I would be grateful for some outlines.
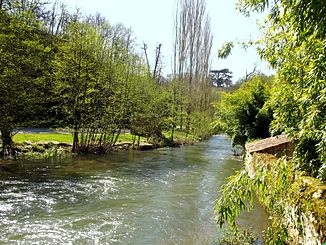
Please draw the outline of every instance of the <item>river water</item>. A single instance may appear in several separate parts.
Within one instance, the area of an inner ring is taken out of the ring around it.
[[[225,136],[214,136],[208,140],[194,145],[177,148],[164,148],[141,152],[118,152],[111,155],[90,157],[82,156],[59,160],[22,161],[11,164],[0,172],[0,244],[190,244],[211,244],[221,233],[214,224],[213,211],[214,200],[219,197],[219,189],[227,177],[241,168],[242,161],[232,157],[230,142]],[[267,217],[263,209],[257,206],[253,212],[244,214],[238,219],[241,226],[250,227],[258,233],[265,228]]]

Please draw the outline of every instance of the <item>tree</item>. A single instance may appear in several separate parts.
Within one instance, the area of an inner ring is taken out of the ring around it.
[[[83,18],[77,14],[67,26],[61,37],[61,41],[53,63],[57,94],[63,100],[61,105],[66,114],[66,125],[74,130],[73,152],[104,152],[114,145],[123,129],[129,129],[136,135],[149,137],[153,135],[161,137],[164,124],[164,116],[161,112],[165,107],[161,104],[159,86],[155,81],[159,75],[159,53],[153,75],[149,74],[149,69],[138,54],[134,50],[134,43],[131,31],[122,25],[111,26],[99,16]]]
[[[210,108],[210,102],[211,85],[208,73],[209,73],[209,67],[212,44],[212,38],[209,17],[206,12],[206,5],[204,0],[180,0],[178,3],[178,7],[176,13],[174,31],[175,32],[174,43],[173,72],[173,81],[178,82],[184,87],[185,99],[181,104],[178,104],[180,112],[178,114],[181,116],[186,115],[186,117],[179,120],[181,129],[185,126],[188,132],[191,126],[191,113],[196,110],[202,111],[203,112]],[[175,103],[180,100],[174,99]]]
[[[182,129],[184,117],[185,117],[183,108],[185,107],[186,96],[184,84],[180,81],[176,79],[171,78],[168,83],[166,89],[169,95],[166,102],[168,105],[169,109],[169,114],[168,118],[169,128],[171,131],[171,139],[170,139],[173,143],[174,133],[175,131],[178,125],[179,126],[181,130]]]
[[[218,48],[218,58],[225,59],[230,55],[232,50],[234,46],[233,42],[226,42],[226,44],[225,42],[219,50]]]
[[[162,132],[169,128],[168,121],[169,112],[168,103],[167,99],[168,95],[162,86],[156,83],[155,79],[151,77],[140,77],[137,90],[141,90],[133,97],[137,101],[137,105],[134,109],[131,116],[131,132],[136,135],[145,137],[150,140],[154,143],[158,143],[165,139]]]
[[[272,112],[268,106],[267,102],[270,96],[270,92],[273,78],[265,76],[256,76],[240,86],[237,90],[229,92],[223,92],[221,95],[221,100],[215,104],[216,112],[216,118],[215,125],[218,131],[224,131],[231,137],[233,146],[238,145],[244,146],[247,141],[250,140],[260,138],[265,138],[270,136],[269,127],[272,120]]]
[[[98,82],[99,74],[99,61],[98,57],[101,53],[101,38],[94,27],[87,23],[71,22],[68,26],[60,45],[58,47],[58,51],[53,62],[54,71],[57,84],[57,92],[63,102],[61,106],[63,107],[67,114],[67,124],[72,127],[74,131],[73,147],[73,151],[78,151],[79,137],[79,130],[86,122],[90,123],[89,119],[94,117],[94,113],[98,108],[94,107],[95,100],[97,97],[101,88]]]
[[[19,127],[29,124],[28,122],[32,121],[35,115],[37,105],[42,99],[38,93],[44,84],[44,64],[47,63],[48,54],[51,50],[45,31],[33,12],[34,8],[28,8],[35,5],[19,5],[16,2],[15,8],[0,9],[0,48],[1,52],[0,61],[0,114],[0,126],[2,142],[2,153],[4,157],[9,157],[14,154],[12,138],[13,129]],[[4,2],[1,6],[4,7]]]
[[[232,83],[232,73],[229,69],[225,68],[226,69],[216,70],[210,70],[210,76],[212,81],[212,85],[215,87],[229,87]]]
[[[296,159],[301,168],[314,176],[318,175],[322,179],[326,179],[326,83],[325,79],[326,75],[326,3],[322,0],[313,1],[309,0],[282,1],[254,0],[239,0],[238,5],[241,12],[248,14],[252,11],[262,11],[269,8],[270,12],[263,27],[264,34],[258,42],[261,56],[268,61],[273,68],[278,69],[271,103],[275,110],[272,126],[274,134],[283,132],[287,133],[297,142],[295,152]]]

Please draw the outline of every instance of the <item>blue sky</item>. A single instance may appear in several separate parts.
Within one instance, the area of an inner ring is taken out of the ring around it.
[[[123,23],[127,27],[131,27],[140,49],[143,42],[147,43],[150,59],[154,61],[155,48],[157,44],[162,43],[163,64],[164,68],[163,71],[167,76],[171,71],[171,61],[173,41],[173,22],[176,4],[176,0],[62,0],[73,11],[76,7],[80,8],[82,12],[89,14],[101,13],[111,24]],[[235,81],[244,76],[247,70],[249,73],[253,68],[257,64],[257,69],[265,73],[270,74],[271,72],[265,62],[261,61],[254,48],[250,48],[246,51],[237,44],[231,54],[226,60],[219,60],[217,57],[217,50],[224,42],[231,41],[247,41],[251,39],[256,38],[260,35],[256,22],[258,15],[247,18],[236,11],[235,6],[236,0],[206,0],[208,14],[211,18],[211,28],[214,36],[212,54],[212,69],[216,69],[229,68],[233,73]]]

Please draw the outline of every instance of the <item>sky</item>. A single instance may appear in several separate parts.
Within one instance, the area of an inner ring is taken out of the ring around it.
[[[155,49],[158,44],[162,44],[163,66],[163,72],[165,76],[171,73],[171,62],[173,50],[173,26],[176,4],[176,0],[62,0],[72,12],[78,7],[83,13],[90,14],[100,13],[103,16],[112,24],[122,23],[125,27],[130,27],[133,31],[139,51],[140,51],[144,41],[147,45],[149,58],[154,64]],[[236,0],[206,0],[206,10],[211,19],[211,27],[214,38],[213,41],[211,69],[222,69],[227,68],[233,72],[233,81],[235,82],[246,75],[246,72],[251,72],[256,65],[258,70],[268,74],[274,73],[268,67],[266,63],[261,61],[254,47],[245,50],[237,43],[251,40],[260,36],[260,32],[256,23],[258,16],[252,16],[248,18],[240,14],[235,8]],[[223,60],[218,59],[217,52],[224,42],[235,41],[235,46],[231,54],[227,59]]]

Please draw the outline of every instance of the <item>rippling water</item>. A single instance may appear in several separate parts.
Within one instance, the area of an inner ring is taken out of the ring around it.
[[[217,136],[195,145],[176,148],[165,148],[143,152],[119,152],[109,156],[78,157],[55,161],[31,161],[17,162],[0,172],[0,244],[190,244],[210,244],[219,234],[213,219],[213,210],[214,200],[219,197],[218,189],[225,182],[225,178],[241,168],[241,162],[233,158],[229,141],[223,136]],[[258,207],[251,213],[242,215],[238,221],[245,226],[252,226],[253,230],[260,232],[266,225],[266,215],[262,209]]]

